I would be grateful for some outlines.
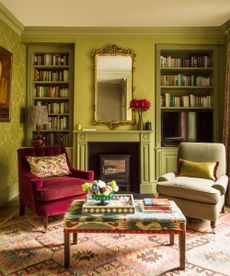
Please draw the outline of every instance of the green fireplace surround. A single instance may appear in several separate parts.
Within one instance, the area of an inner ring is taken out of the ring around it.
[[[140,165],[140,193],[151,193],[155,191],[154,176],[154,168],[151,151],[154,148],[151,146],[153,137],[152,131],[140,131],[132,130],[130,131],[74,131],[73,154],[73,160],[74,164],[77,164],[78,169],[87,170],[88,168],[88,143],[91,142],[129,142],[127,143],[137,142],[139,143]]]

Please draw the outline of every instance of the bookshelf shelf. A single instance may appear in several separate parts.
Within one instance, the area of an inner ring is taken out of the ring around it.
[[[213,89],[213,86],[160,86],[161,89]]]
[[[72,143],[73,97],[73,58],[74,50],[73,45],[67,44],[58,44],[36,44],[28,45],[28,86],[27,100],[29,105],[47,105],[49,117],[49,122],[41,131],[46,141],[46,145],[50,146],[53,145],[63,145],[67,147],[71,147]],[[28,126],[27,143],[29,145],[34,134],[35,130],[30,126]]]
[[[203,71],[212,71],[213,69],[213,67],[207,67],[209,68],[203,67],[194,67],[196,68],[192,67],[172,67],[170,68],[160,68],[161,71],[192,71],[196,72]]]
[[[63,101],[64,100],[68,101],[71,99],[68,97],[33,97],[33,100],[37,100],[40,101],[38,100],[50,101],[54,100],[57,101],[55,100],[59,101]]]
[[[57,70],[64,69],[68,69],[71,67],[68,65],[34,65],[34,69],[59,69]]]
[[[164,110],[213,110],[213,107],[162,107],[159,109]]]

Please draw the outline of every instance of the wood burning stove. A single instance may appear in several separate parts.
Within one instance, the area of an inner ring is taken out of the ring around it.
[[[106,182],[114,180],[116,181],[121,191],[122,190],[129,191],[130,189],[130,159],[131,155],[115,154],[100,154],[100,179],[101,179]]]

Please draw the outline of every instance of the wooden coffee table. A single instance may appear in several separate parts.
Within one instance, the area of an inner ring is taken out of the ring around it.
[[[83,200],[74,200],[64,216],[64,265],[67,269],[70,264],[70,234],[73,233],[73,243],[77,244],[77,234],[82,232],[87,233],[105,233],[144,234],[169,234],[169,239],[170,245],[174,245],[174,234],[178,234],[179,240],[180,269],[185,270],[185,251],[186,229],[186,219],[185,217],[175,203],[171,200],[172,212],[142,212],[140,205],[140,200],[135,200],[135,214],[101,214],[95,215],[82,213],[82,206],[84,202]]]

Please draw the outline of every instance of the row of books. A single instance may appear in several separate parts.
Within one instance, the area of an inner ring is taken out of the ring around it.
[[[69,70],[47,70],[35,69],[34,72],[34,81],[53,81],[53,82],[57,81],[68,82],[69,80]]]
[[[35,85],[34,89],[34,93],[35,97],[40,97],[38,98],[47,97],[69,97],[69,89],[68,87],[52,86],[43,86]]]
[[[49,116],[48,120],[49,122],[43,126],[42,130],[68,130],[69,128],[69,117],[67,116]]]
[[[192,95],[174,96],[168,93],[163,94],[165,95],[161,95],[161,107],[202,107],[207,108],[212,107],[212,96],[208,95],[204,96],[199,96],[191,94]]]
[[[188,75],[178,74],[176,75],[161,75],[161,86],[210,86],[211,84],[211,78],[208,76],[202,76]]]
[[[34,57],[34,65],[51,65],[55,66],[60,65],[68,65],[69,63],[69,55],[67,54],[57,54],[54,53],[50,54],[36,54]]]
[[[143,211],[146,211],[169,212],[171,211],[171,205],[169,200],[164,198],[144,198],[143,203]]]
[[[202,67],[206,68],[211,67],[211,60],[210,56],[206,55],[202,56],[193,56],[182,58],[184,57],[177,58],[179,57],[164,56],[160,56],[160,64],[161,68],[179,68],[198,67]]]
[[[52,115],[53,114],[59,114],[68,113],[69,111],[69,102],[61,102],[59,103],[54,102],[50,103],[45,103],[46,107],[47,105],[48,113]]]

